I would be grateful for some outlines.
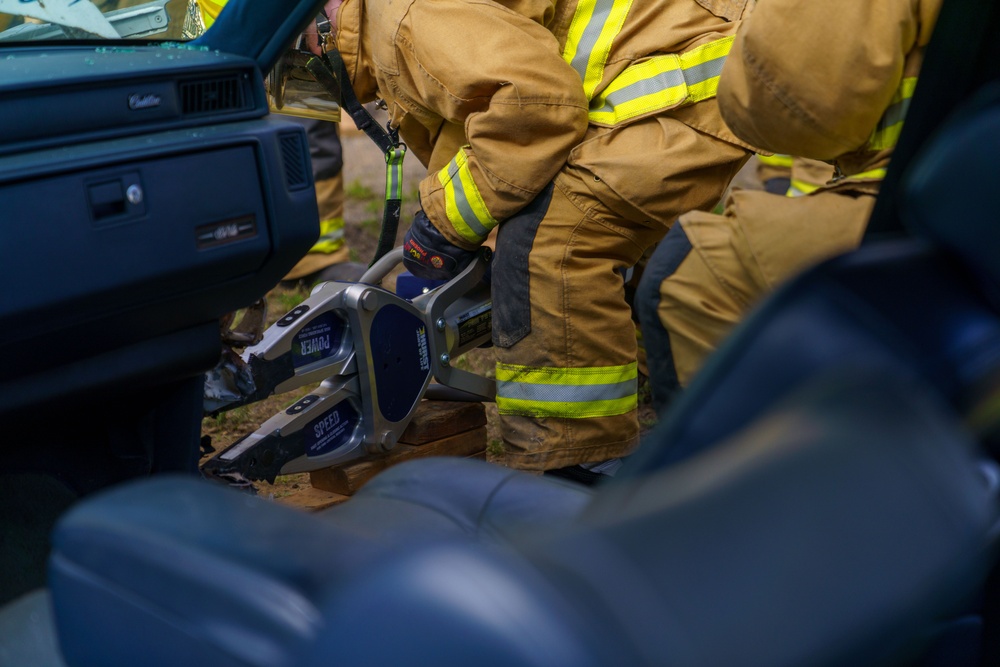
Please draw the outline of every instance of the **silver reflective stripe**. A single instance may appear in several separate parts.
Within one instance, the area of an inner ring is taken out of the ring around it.
[[[688,68],[677,69],[663,72],[653,77],[647,78],[608,94],[605,100],[605,104],[595,111],[609,114],[616,107],[636,99],[684,84],[691,86],[719,76],[726,58],[720,57],[708,62]]]
[[[885,128],[890,127],[904,120],[911,102],[912,97],[906,97],[887,108],[880,121],[879,126]]]
[[[591,54],[602,32],[614,5],[613,0],[599,0],[595,5],[593,14],[584,31],[577,45],[577,50],[570,65],[580,74],[581,80],[586,81]]]
[[[626,87],[608,94],[603,105],[597,111],[603,113],[612,113],[615,107],[647,95],[655,93],[661,90],[678,86],[684,83],[683,70],[678,69],[662,73],[655,77],[644,79]]]
[[[652,113],[702,101],[715,96],[720,74],[734,38],[730,36],[708,42],[681,54],[661,54],[637,61],[618,74],[600,95],[593,98],[589,113],[590,122],[601,125],[612,126]]]
[[[700,64],[683,68],[685,82],[690,86],[706,81],[714,77],[720,76],[727,56],[722,56]]]
[[[463,182],[459,174],[460,170],[457,162],[453,160],[449,167],[449,172],[451,176],[451,183],[453,187],[455,205],[463,220],[473,233],[480,237],[487,237],[490,231],[482,225],[469,201]]]
[[[567,385],[524,383],[511,381],[497,381],[497,395],[503,398],[539,402],[579,403],[627,398],[637,393],[638,382],[635,377],[621,382],[606,384]]]

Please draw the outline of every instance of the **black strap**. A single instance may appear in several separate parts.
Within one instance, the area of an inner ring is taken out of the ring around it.
[[[362,130],[384,153],[389,153],[399,145],[398,133],[394,130],[387,130],[382,127],[358,100],[351,84],[344,62],[336,50],[325,53],[326,63],[317,58],[315,63],[310,60],[309,69],[322,85],[339,91],[343,106],[350,115],[358,129]],[[333,77],[333,72],[337,73],[337,78]]]
[[[366,134],[384,153],[387,165],[386,193],[382,224],[375,254],[369,265],[373,265],[395,246],[401,212],[402,190],[400,179],[402,158],[406,145],[400,143],[397,130],[390,127],[383,128],[357,99],[342,59],[338,51],[334,49],[324,54],[323,59],[315,57],[309,59],[307,66],[318,82],[332,92],[338,92],[344,109],[349,113],[356,126]],[[332,72],[337,72],[338,76],[334,77]]]

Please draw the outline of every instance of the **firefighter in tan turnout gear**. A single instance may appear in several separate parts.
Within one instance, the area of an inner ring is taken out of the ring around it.
[[[430,172],[419,188],[421,206],[404,241],[407,268],[424,277],[447,278],[467,263],[493,229],[499,227],[492,274],[498,410],[508,466],[546,471],[628,454],[638,442],[636,339],[624,293],[624,273],[662,236],[682,211],[714,207],[750,152],[724,125],[714,98],[718,75],[748,4],[747,0],[508,0],[477,2],[462,0],[345,0],[337,12],[336,43],[360,101],[383,98],[393,127]]]
[[[738,137],[767,151],[825,161],[835,166],[835,179],[801,197],[783,197],[760,191],[733,191],[722,216],[697,211],[682,216],[650,260],[639,287],[637,301],[648,357],[655,404],[665,404],[673,393],[687,384],[711,351],[761,296],[804,267],[859,245],[913,92],[920,64],[940,6],[940,0],[847,0],[835,3],[762,0],[742,26],[721,74],[717,100],[726,123]]]

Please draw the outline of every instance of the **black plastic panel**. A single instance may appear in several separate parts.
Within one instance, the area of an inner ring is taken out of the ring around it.
[[[258,270],[271,251],[254,147],[244,145],[180,156],[134,161],[13,184],[0,189],[0,208],[8,219],[0,233],[0,259],[8,272],[30,279],[28,288],[8,295],[0,309],[0,324],[12,315],[21,319],[21,335],[38,332],[36,322],[23,320],[25,315],[100,294],[111,300],[116,308],[131,307],[177,292],[190,291],[207,281],[215,282]],[[249,232],[225,231],[241,224],[253,226]],[[136,203],[128,201],[129,191]],[[201,237],[212,235],[211,242]]]
[[[0,64],[0,154],[176,127],[183,127],[266,116],[267,106],[260,74],[252,60],[219,52],[173,45],[120,48],[71,47],[39,49],[5,49]]]
[[[18,386],[55,368],[81,368],[79,361],[218,320],[221,315],[249,304],[276,284],[309,248],[319,233],[314,188],[288,189],[286,172],[302,172],[303,164],[286,165],[281,142],[303,129],[285,120],[263,119],[144,135],[0,158],[0,279],[11,288],[0,302],[0,396],[17,394]],[[188,366],[201,367],[218,352],[217,340],[210,349],[175,350],[170,355],[193,360]],[[67,386],[87,386],[86,378],[75,377]],[[137,380],[129,369],[122,369],[122,379]],[[114,375],[99,379],[102,386],[112,386]],[[57,385],[52,387],[49,398],[63,393]],[[34,391],[38,400],[45,400],[45,392]],[[155,384],[156,377],[138,378]],[[149,369],[161,368],[153,359]]]

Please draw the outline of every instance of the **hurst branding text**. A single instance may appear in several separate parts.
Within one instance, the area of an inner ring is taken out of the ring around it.
[[[420,369],[425,371],[430,368],[428,347],[426,330],[423,326],[416,330],[417,338],[417,342],[419,354],[420,365]]]

